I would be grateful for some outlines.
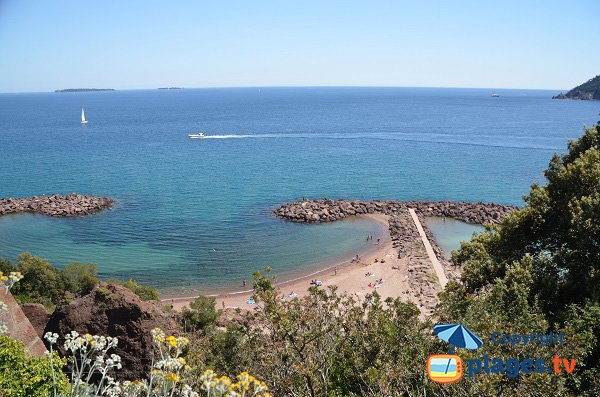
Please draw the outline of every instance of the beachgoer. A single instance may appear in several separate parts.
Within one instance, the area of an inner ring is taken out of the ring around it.
[[[246,281],[244,278],[243,283],[244,288],[246,285]]]
[[[377,239],[377,244],[380,244],[380,238]]]
[[[222,301],[222,308],[225,309],[225,303],[226,302]]]
[[[334,276],[337,275],[337,268],[334,268]]]

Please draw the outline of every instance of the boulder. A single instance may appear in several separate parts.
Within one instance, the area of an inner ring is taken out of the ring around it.
[[[32,325],[40,338],[43,339],[44,331],[47,323],[50,318],[50,314],[42,304],[32,303],[34,304],[24,304],[20,305],[21,309]]]
[[[153,343],[151,334],[151,330],[157,327],[162,329],[168,335],[177,333],[179,328],[175,317],[164,312],[161,302],[155,301],[145,302],[127,288],[118,285],[108,284],[99,284],[89,294],[75,299],[67,305],[57,307],[46,326],[45,332],[55,332],[60,335],[59,342],[59,349],[63,354],[62,337],[73,330],[83,334],[111,336],[119,339],[118,346],[110,352],[120,355],[122,359],[123,368],[115,374],[117,379],[140,379],[146,377],[151,368]]]

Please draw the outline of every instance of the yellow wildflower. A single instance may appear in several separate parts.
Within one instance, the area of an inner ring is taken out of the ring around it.
[[[176,373],[170,372],[165,376],[166,381],[174,382],[175,383],[180,381],[180,378]]]

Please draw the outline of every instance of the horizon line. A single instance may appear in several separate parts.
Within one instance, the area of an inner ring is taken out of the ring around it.
[[[460,89],[515,90],[560,91],[562,92],[566,89],[552,88],[536,88],[502,87],[475,87],[453,86],[411,86],[389,85],[263,85],[217,86],[209,86],[189,87],[174,85],[167,85],[163,86],[139,88],[123,88],[101,87],[79,87],[59,88],[49,91],[0,91],[0,94],[23,94],[46,93],[56,93],[55,90],[78,89],[93,89],[102,90],[125,91],[157,90],[163,88],[175,87],[175,89],[247,89],[278,88],[412,88],[435,89]]]

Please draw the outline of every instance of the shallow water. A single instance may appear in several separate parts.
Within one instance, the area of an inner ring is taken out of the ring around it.
[[[438,245],[442,250],[447,258],[451,258],[451,252],[460,249],[461,242],[466,241],[470,241],[474,233],[478,233],[484,230],[484,226],[470,224],[450,218],[432,217],[426,217],[425,222],[427,226],[431,231]]]

